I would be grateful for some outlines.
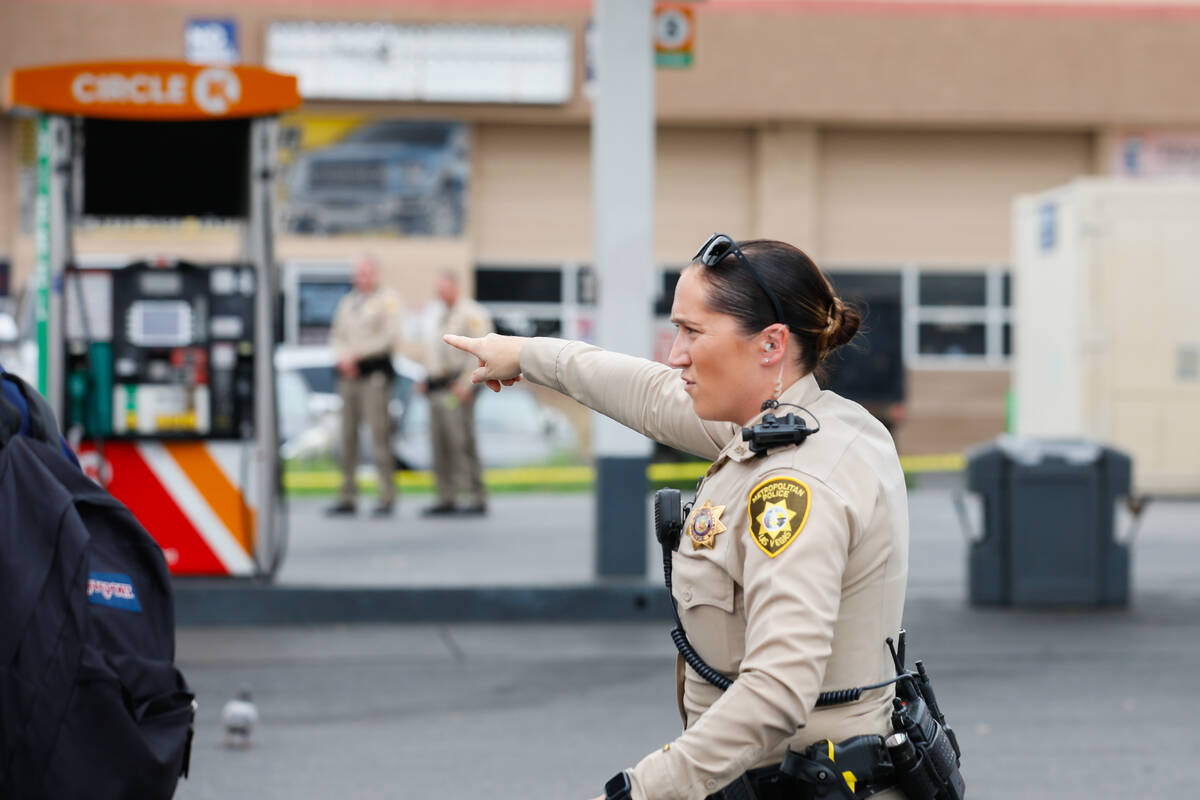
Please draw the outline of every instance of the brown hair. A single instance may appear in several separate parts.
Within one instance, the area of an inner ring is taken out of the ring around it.
[[[785,323],[800,344],[800,364],[806,372],[813,372],[824,358],[854,337],[861,323],[860,312],[837,297],[829,281],[811,259],[798,248],[780,241],[760,239],[740,242],[739,246],[762,280],[779,299]],[[709,286],[708,303],[712,310],[735,317],[744,335],[753,336],[777,321],[773,306],[763,290],[733,253],[729,253],[713,268],[696,263]]]

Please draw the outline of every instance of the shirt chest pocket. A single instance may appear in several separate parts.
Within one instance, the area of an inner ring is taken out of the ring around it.
[[[698,653],[713,668],[731,675],[736,672],[745,651],[745,627],[744,608],[732,576],[716,563],[704,557],[677,554],[673,560],[672,575],[672,593],[676,601],[684,630]],[[686,539],[680,549],[690,546]]]
[[[362,317],[361,324],[365,333],[373,334],[383,330],[387,319],[387,311],[381,306],[368,306]]]

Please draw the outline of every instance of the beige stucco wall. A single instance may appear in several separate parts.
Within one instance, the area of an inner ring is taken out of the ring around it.
[[[275,240],[278,261],[324,261],[353,260],[364,253],[376,257],[381,265],[381,282],[398,290],[407,306],[417,308],[433,298],[436,275],[445,270],[459,274],[465,291],[473,291],[473,263],[468,242],[461,238],[366,236],[315,237],[294,235],[284,235]]]
[[[816,241],[821,201],[820,184],[821,133],[815,126],[791,123],[770,123],[755,130],[755,157],[753,168],[754,213],[751,230],[754,237],[778,239],[795,243],[811,252]]]
[[[1056,186],[1095,168],[1090,134],[1004,132],[817,129],[813,126],[771,125],[754,129],[660,126],[657,145],[655,223],[655,258],[662,264],[679,264],[714,229],[740,237],[768,236],[797,242],[824,264],[842,267],[893,267],[903,265],[970,267],[1009,263],[1009,206],[1014,195]],[[587,261],[591,258],[591,187],[587,130],[583,127],[480,125],[476,128],[470,220],[474,258],[488,263]]]
[[[693,67],[656,72],[658,119],[654,257],[661,264],[679,265],[712,230],[793,240],[825,266],[838,268],[977,267],[1009,263],[1009,204],[1013,195],[1057,185],[1078,174],[1105,172],[1117,132],[1126,128],[1200,128],[1200,0],[1177,0],[1173,13],[1148,14],[1148,4],[1117,1],[1056,4],[1052,14],[1021,0],[938,5],[905,2],[699,3]],[[306,110],[462,119],[472,124],[472,169],[466,237],[452,240],[281,237],[276,244],[280,260],[349,258],[367,248],[385,263],[385,280],[401,285],[412,302],[428,295],[438,269],[468,270],[477,263],[550,264],[592,261],[588,102],[578,89],[582,73],[582,32],[591,5],[571,0],[501,3],[363,3],[311,0],[302,6],[248,0],[238,5],[205,6],[204,15],[236,19],[244,61],[261,63],[266,28],[274,19],[379,20],[406,22],[557,23],[576,30],[576,91],[569,103],[552,107],[348,102],[308,103]],[[0,74],[19,66],[61,61],[183,57],[183,28],[196,6],[166,3],[4,0],[0,4]],[[911,452],[956,449],[1002,428],[1007,370],[919,370],[910,374],[909,421],[900,432],[901,447]],[[174,255],[198,259],[235,258],[239,242],[226,231],[118,229],[85,231],[77,241],[80,254]],[[12,120],[0,118],[0,257],[11,255],[17,284],[32,266],[32,238],[17,233],[17,148]]]
[[[907,419],[895,432],[896,445],[902,454],[934,454],[960,452],[970,445],[989,440],[1006,431],[1006,396],[1011,384],[1010,370],[1003,369],[937,370],[936,369],[908,370],[906,407]]]
[[[1188,77],[1200,64],[1200,51],[1195,46],[1200,20],[1196,13],[1171,15],[1084,8],[1087,13],[1036,12],[1036,2],[1007,8],[995,3],[977,3],[971,12],[957,3],[940,10],[928,3],[846,3],[753,5],[753,11],[740,11],[735,4],[698,5],[695,67],[660,76],[660,109],[666,116],[703,114],[700,102],[719,114],[768,119],[790,116],[865,122],[1062,124],[1141,121],[1178,125],[1197,117],[1198,88]]]
[[[943,132],[833,130],[822,133],[819,174],[820,220],[813,251],[826,265],[937,265],[976,267],[989,264],[1007,264],[1010,259],[1010,207],[1014,195],[1056,186],[1092,169],[1091,139],[1087,134]]]
[[[561,263],[565,261],[590,262],[593,256],[590,139],[587,127],[507,125],[477,125],[474,141],[470,226],[473,253],[478,263]],[[728,230],[739,236],[750,229],[754,210],[753,183],[754,140],[750,130],[718,128],[663,128],[658,131],[655,185],[655,260],[674,265],[687,261],[697,245],[715,229]]]
[[[559,263],[564,260],[590,260],[592,210],[588,128],[584,126],[495,125],[476,125],[472,145],[472,170],[468,222],[475,259],[482,262]]]
[[[381,263],[381,278],[384,283],[403,290],[409,302],[423,302],[433,296],[434,279],[440,271],[449,270],[462,275],[469,289],[473,266],[467,241],[459,238],[356,236],[317,237],[296,235],[280,235],[275,240],[275,251],[278,262],[351,262],[362,254],[372,254]],[[240,226],[204,226],[196,224],[184,224],[179,226],[139,227],[104,226],[78,231],[75,238],[76,256],[83,264],[113,261],[117,263],[163,258],[207,262],[238,261],[242,250]]]
[[[736,237],[744,237],[752,229],[756,203],[753,191],[754,139],[750,130],[740,129],[662,127],[658,131],[655,185],[654,257],[659,264],[682,265],[688,261],[699,246],[715,231],[727,232]]]
[[[1080,4],[1073,12],[1060,3],[1040,14],[1034,3],[989,2],[936,4],[845,0],[841,2],[696,3],[695,59],[691,68],[658,71],[657,90],[660,119],[723,124],[739,121],[804,120],[990,125],[1200,124],[1200,91],[1192,77],[1200,71],[1200,1],[1184,0],[1169,14],[1158,4],[1126,2]],[[72,60],[182,57],[184,25],[196,9],[183,3],[6,0],[0,7],[0,72],[21,65]],[[283,6],[275,0],[249,0],[238,5],[206,5],[205,15],[235,18],[244,60],[260,64],[267,25],[278,19],[410,22],[549,23],[569,25],[576,31],[576,84],[582,72],[582,33],[591,5],[570,0],[503,3],[362,3],[311,0],[302,6]],[[588,103],[578,91],[569,104],[552,108],[469,107],[463,112],[472,118],[542,121],[586,118]]]

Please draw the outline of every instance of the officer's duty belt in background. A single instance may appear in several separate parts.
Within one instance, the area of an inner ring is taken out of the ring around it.
[[[357,363],[358,371],[360,376],[365,377],[378,373],[382,373],[389,378],[394,378],[396,374],[391,358],[387,355],[379,355],[366,357],[359,359]]]
[[[750,770],[721,790],[709,796],[708,800],[862,800],[897,785],[890,755],[881,736],[857,736],[833,746],[826,740],[811,745],[802,755],[789,749],[783,764]]]
[[[447,390],[454,383],[454,378],[450,377],[446,377],[444,378],[431,378],[427,380],[427,391],[431,392]]]

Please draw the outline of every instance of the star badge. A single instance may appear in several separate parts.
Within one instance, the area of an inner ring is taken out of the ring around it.
[[[712,549],[717,535],[727,530],[726,525],[719,519],[727,506],[714,506],[707,499],[702,506],[694,512],[689,529],[689,534],[695,550],[706,548]]]

